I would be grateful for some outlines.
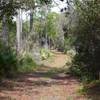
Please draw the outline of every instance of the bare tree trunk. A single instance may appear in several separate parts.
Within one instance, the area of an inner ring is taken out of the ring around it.
[[[22,27],[23,24],[22,15],[22,9],[20,9],[20,43],[21,41],[20,45],[21,43],[20,49],[24,48],[23,47],[23,42],[22,37],[22,33],[23,29],[22,31],[23,27],[22,29],[23,25]]]
[[[3,15],[2,20],[2,39],[5,45],[8,45],[8,36],[7,32],[6,19],[6,15]]]
[[[33,25],[33,12],[31,8],[30,13],[30,33],[32,31]]]
[[[16,27],[17,31],[16,36],[16,48],[17,54],[19,54],[21,49],[21,39],[22,27],[22,22],[21,15],[21,11],[22,10],[18,9],[18,15],[16,17]]]
[[[46,22],[48,13],[48,8],[46,4],[44,9],[45,11],[45,27],[46,25],[45,30],[45,48],[48,49],[48,38],[47,25],[47,20]]]

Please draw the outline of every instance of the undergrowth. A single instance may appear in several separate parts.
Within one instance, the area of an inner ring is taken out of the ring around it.
[[[38,66],[33,60],[31,56],[29,54],[25,54],[22,58],[21,56],[18,66],[18,72],[29,72],[35,70]]]
[[[52,56],[52,52],[51,54],[50,50],[42,48],[40,51],[41,56],[42,60],[45,60],[51,56]]]
[[[11,48],[7,46],[3,46],[2,42],[1,44],[0,42],[0,79],[3,77],[12,77],[17,71],[17,59],[16,55],[15,50],[14,50]]]

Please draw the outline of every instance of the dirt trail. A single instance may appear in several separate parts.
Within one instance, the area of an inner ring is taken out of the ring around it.
[[[47,60],[43,62],[45,66],[49,66],[51,68],[61,68],[65,66],[66,64],[66,62],[70,62],[71,61],[70,57],[62,53],[58,52],[54,52],[53,56],[51,57]]]
[[[48,67],[42,67],[38,70],[34,72],[29,73],[19,74],[17,79],[9,80],[4,81],[0,87],[0,100],[86,100],[85,98],[81,96],[77,96],[76,91],[77,88],[79,87],[80,83],[78,79],[69,75],[67,75],[63,72],[62,68],[66,63],[67,60],[69,60],[68,56],[65,55],[61,53],[57,52],[53,55],[53,57],[44,62],[44,65]]]

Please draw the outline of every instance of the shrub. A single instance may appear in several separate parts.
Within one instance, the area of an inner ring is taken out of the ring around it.
[[[72,41],[72,45],[75,47],[77,54],[74,59],[73,64],[74,65],[76,65],[70,69],[77,74],[82,76],[83,77],[87,80],[87,76],[88,78],[92,77],[96,79],[99,79],[100,67],[100,17],[99,15],[100,11],[100,7],[99,2],[98,0],[94,1],[90,0],[75,0],[74,5],[75,3],[75,9],[73,9],[74,14],[70,13],[71,14],[66,16],[68,16],[69,24],[67,26],[67,31],[66,31],[68,35],[67,34],[67,39],[68,37],[69,34],[73,39],[74,36],[75,40],[73,41],[68,39],[66,41],[70,48],[71,43],[70,45],[71,41]],[[64,51],[66,52],[68,51],[68,47],[66,44],[67,49]],[[70,16],[74,16],[73,17],[70,22]]]
[[[9,47],[5,46],[5,48],[1,43],[0,45],[0,76],[3,77],[9,77],[14,76],[11,74],[14,74],[17,70],[17,60],[16,55],[14,50],[13,50]]]
[[[44,60],[51,56],[52,54],[49,50],[42,48],[40,51],[41,56],[42,60]]]
[[[83,61],[80,60],[81,58],[80,55],[77,55],[74,58],[72,62],[72,66],[69,68],[69,70],[66,72],[72,75],[79,77],[82,82],[90,82],[95,79],[95,76],[94,73],[92,71],[89,71],[88,67],[87,67],[87,64],[85,64]],[[83,58],[84,59],[84,58]],[[92,69],[91,70],[92,70]]]
[[[35,63],[30,55],[26,53],[26,54],[21,57],[19,62],[18,71],[19,72],[28,72],[32,71],[37,68],[37,64]]]

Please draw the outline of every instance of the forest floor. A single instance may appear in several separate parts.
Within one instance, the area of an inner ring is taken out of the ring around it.
[[[70,57],[64,54],[57,52],[55,54],[47,60],[43,61],[43,66],[42,66],[35,71],[28,73],[19,74],[17,77],[17,78],[10,80],[5,80],[1,83],[0,88],[0,100],[89,100],[84,96],[82,96],[78,95],[76,91],[80,87],[81,83],[78,78],[72,76],[65,73],[64,72],[66,63],[71,61]],[[92,100],[91,98],[90,100]]]

